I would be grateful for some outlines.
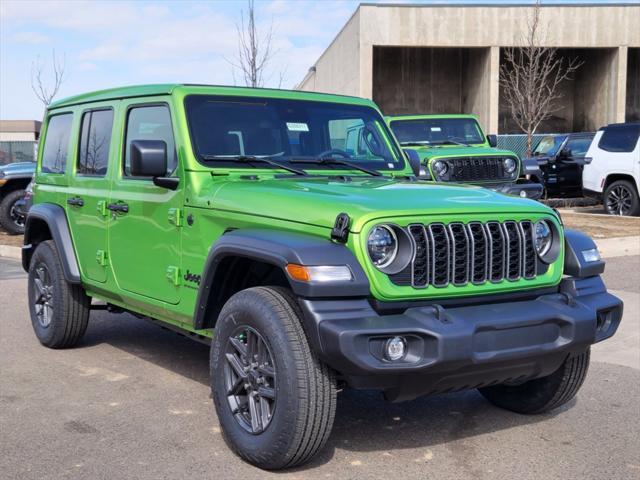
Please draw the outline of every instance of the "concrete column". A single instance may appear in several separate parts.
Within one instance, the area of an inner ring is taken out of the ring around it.
[[[373,99],[373,45],[369,43],[365,43],[361,41],[359,50],[360,54],[359,89],[359,96],[370,99]]]
[[[490,46],[489,71],[489,93],[488,110],[483,116],[488,119],[485,125],[488,134],[498,134],[499,116],[499,80],[500,58],[500,47],[496,46]]]
[[[615,108],[615,122],[620,123],[625,122],[626,112],[626,95],[628,59],[628,46],[620,46],[617,50],[615,87]]]

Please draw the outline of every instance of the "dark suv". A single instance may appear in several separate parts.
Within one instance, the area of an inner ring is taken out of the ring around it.
[[[525,165],[537,166],[539,173],[532,175],[531,179],[544,185],[546,197],[571,197],[582,196],[582,173],[584,165],[591,161],[586,155],[595,133],[571,133],[569,134],[550,135],[543,137],[534,150],[532,157],[524,160]]]

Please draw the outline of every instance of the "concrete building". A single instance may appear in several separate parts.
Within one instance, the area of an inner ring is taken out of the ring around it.
[[[523,46],[523,36],[533,8],[529,5],[511,4],[466,5],[366,4],[360,6],[296,88],[304,90],[354,95],[373,99],[386,114],[423,113],[475,113],[485,128],[490,133],[517,133],[500,93],[499,73],[505,47]],[[562,97],[558,110],[539,130],[549,132],[594,130],[607,123],[640,120],[640,4],[543,5],[541,11],[544,45],[558,48],[558,54],[567,59],[576,58],[583,63],[572,78],[561,85]]]
[[[35,161],[37,145],[39,138],[41,126],[41,122],[33,120],[0,120],[0,165],[16,162],[27,161]]]

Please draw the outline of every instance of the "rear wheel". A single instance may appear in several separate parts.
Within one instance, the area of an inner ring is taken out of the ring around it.
[[[576,394],[581,386],[587,374],[589,363],[590,351],[588,348],[584,353],[567,358],[560,368],[549,376],[528,381],[519,385],[498,385],[479,389],[480,393],[488,400],[495,405],[518,413],[529,414],[537,414],[544,413],[559,407],[571,400]]]
[[[11,235],[24,234],[25,217],[16,206],[16,203],[23,198],[25,194],[25,190],[14,190],[5,196],[0,203],[0,225]]]
[[[51,348],[62,348],[71,347],[77,344],[85,333],[88,322],[90,307],[90,300],[81,285],[71,284],[65,280],[60,260],[54,242],[50,240],[39,244],[32,256],[28,276],[28,286],[29,308],[33,329],[39,341],[44,345]]]
[[[606,212],[612,215],[620,215],[625,216],[634,215],[636,216],[640,214],[640,200],[635,186],[629,180],[619,180],[612,183],[606,188],[603,199],[603,202]]]
[[[276,469],[291,467],[308,461],[324,446],[332,428],[336,403],[336,390],[334,380],[327,366],[321,363],[311,349],[300,320],[300,311],[294,298],[288,290],[274,287],[255,287],[236,293],[224,307],[217,322],[211,350],[211,385],[214,402],[225,440],[232,450],[245,460],[261,468]]]

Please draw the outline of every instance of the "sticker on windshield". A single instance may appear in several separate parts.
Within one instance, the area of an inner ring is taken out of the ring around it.
[[[309,131],[309,127],[306,123],[296,122],[287,122],[286,124],[289,131],[307,132]]]
[[[441,127],[432,127],[429,129],[433,132],[441,132]]]

